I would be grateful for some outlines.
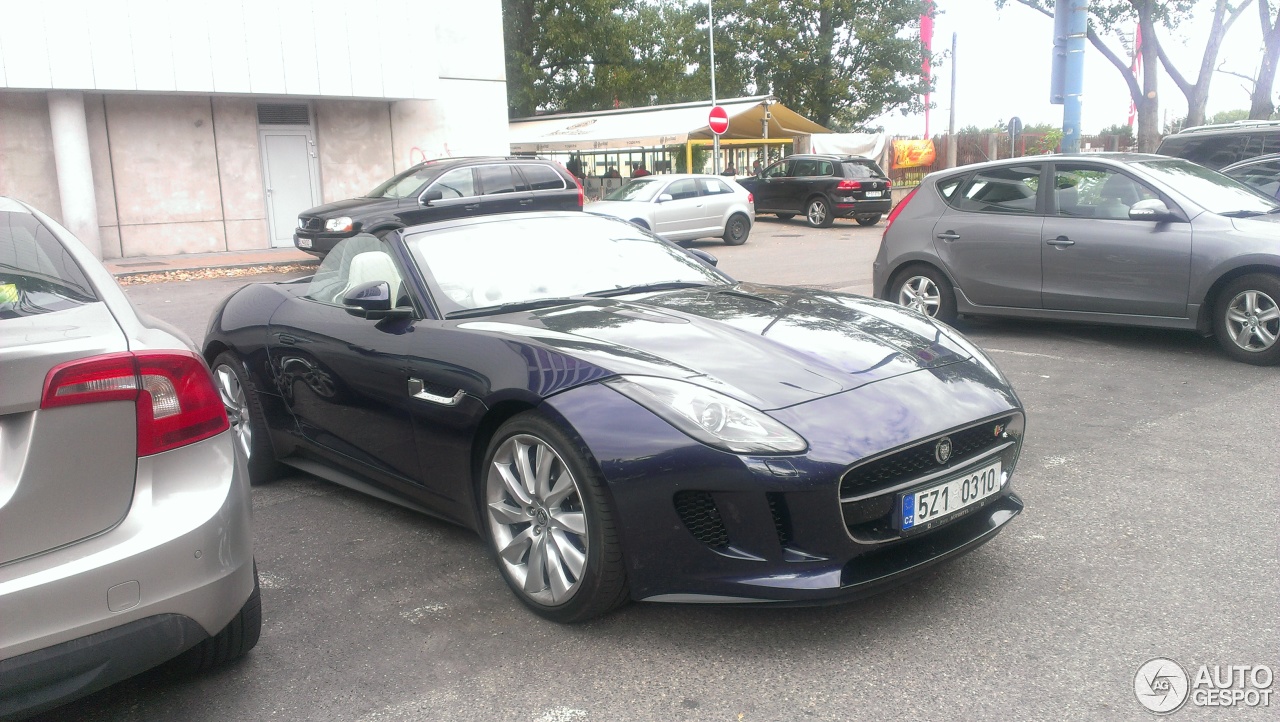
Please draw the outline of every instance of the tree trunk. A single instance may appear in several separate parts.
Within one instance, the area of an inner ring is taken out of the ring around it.
[[[1272,96],[1277,70],[1277,62],[1280,57],[1280,17],[1273,23],[1270,16],[1270,3],[1266,0],[1258,0],[1258,4],[1264,43],[1264,51],[1251,98],[1250,119],[1261,120],[1269,119],[1275,111],[1275,107]]]
[[[1142,87],[1143,97],[1138,105],[1138,121],[1137,152],[1148,153],[1154,152],[1159,143],[1161,132],[1159,121],[1159,99],[1157,91],[1159,63],[1153,15],[1153,0],[1142,0],[1136,3],[1141,31],[1144,40],[1141,52],[1143,67]]]
[[[815,108],[818,112],[814,121],[820,125],[830,127],[834,112],[835,101],[832,97],[836,87],[832,80],[832,60],[835,36],[835,25],[832,5],[829,0],[824,0],[820,5],[818,14],[817,55],[816,59],[822,80],[818,88],[812,89]]]

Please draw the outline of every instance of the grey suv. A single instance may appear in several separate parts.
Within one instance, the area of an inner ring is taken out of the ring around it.
[[[1188,329],[1214,334],[1230,357],[1257,365],[1280,364],[1280,204],[1221,174],[1185,160],[1143,154],[1094,154],[1073,156],[1037,156],[972,165],[931,174],[892,211],[873,267],[876,296],[899,302],[932,317],[950,321],[959,313]]]
[[[239,424],[231,428],[225,408],[239,392],[223,368],[217,384],[205,363],[176,332],[137,315],[115,281],[83,245],[52,220],[20,202],[0,198],[0,719],[37,713],[170,660],[180,667],[199,670],[244,654],[257,643],[261,622],[258,584],[252,556],[249,491]]]

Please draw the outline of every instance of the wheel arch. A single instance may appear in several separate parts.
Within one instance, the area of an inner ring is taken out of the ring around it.
[[[895,280],[902,271],[912,266],[927,266],[937,270],[944,276],[954,291],[960,291],[955,279],[945,266],[935,258],[924,255],[910,255],[896,260],[885,276],[885,281],[882,288],[873,289],[875,297],[885,300],[890,300],[889,295],[890,289]]]
[[[473,435],[470,456],[470,477],[472,482],[473,508],[475,529],[480,530],[484,521],[482,511],[484,496],[481,487],[485,453],[496,432],[504,423],[518,414],[537,409],[538,405],[525,399],[506,399],[491,406],[481,419]]]
[[[1271,264],[1255,262],[1239,266],[1226,271],[1217,277],[1205,292],[1203,296],[1203,301],[1200,305],[1196,325],[1197,331],[1211,334],[1213,326],[1213,312],[1219,301],[1219,296],[1224,288],[1233,281],[1243,276],[1253,274],[1263,274],[1275,276],[1280,278],[1280,266]]]

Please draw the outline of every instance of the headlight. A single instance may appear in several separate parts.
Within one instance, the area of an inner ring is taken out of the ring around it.
[[[808,445],[797,433],[762,412],[723,394],[691,383],[663,378],[642,376],[624,376],[604,382],[648,409],[693,438],[711,446],[737,453],[790,453],[806,451]]]
[[[329,232],[344,232],[352,230],[352,219],[349,217],[340,217],[326,220],[325,225],[325,230]]]

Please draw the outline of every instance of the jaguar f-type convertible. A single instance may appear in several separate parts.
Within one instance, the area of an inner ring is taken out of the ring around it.
[[[1024,508],[1010,484],[1023,439],[1024,413],[1015,392],[989,358],[952,328],[898,305],[841,293],[737,282],[717,269],[710,254],[676,246],[624,221],[575,213],[540,213],[471,218],[343,239],[310,278],[244,287],[216,309],[204,347],[255,484],[267,481],[286,465],[479,531],[488,542],[505,579],[520,601],[547,618],[571,623],[603,614],[627,601],[815,604],[848,599],[891,586],[989,541]]]

